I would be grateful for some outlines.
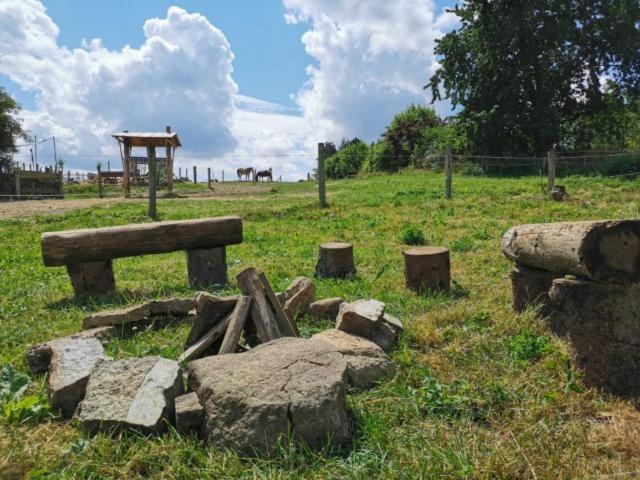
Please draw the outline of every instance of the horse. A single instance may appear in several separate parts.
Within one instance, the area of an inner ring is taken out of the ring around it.
[[[255,169],[252,167],[248,167],[246,168],[239,168],[237,169],[238,181],[242,181],[243,176],[246,182],[253,179],[255,182],[255,177],[256,173]]]
[[[268,179],[269,183],[273,181],[272,168],[267,169],[269,170],[263,170],[256,172],[254,177],[256,182],[260,180],[260,178],[264,178]]]

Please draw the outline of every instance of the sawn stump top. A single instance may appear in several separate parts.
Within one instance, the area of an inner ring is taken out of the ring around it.
[[[323,243],[319,246],[323,249],[345,249],[352,248],[352,245],[348,243],[338,242],[326,242],[328,243]]]
[[[423,256],[436,255],[446,253],[450,250],[444,247],[433,247],[427,246],[425,247],[417,247],[409,249],[403,252],[404,255],[409,256]]]

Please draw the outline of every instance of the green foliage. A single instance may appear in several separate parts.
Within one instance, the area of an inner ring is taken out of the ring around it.
[[[423,231],[420,227],[413,225],[407,225],[404,229],[401,236],[401,241],[406,245],[426,245],[426,239]]]
[[[0,87],[0,171],[9,167],[13,153],[17,151],[16,146],[16,139],[27,139],[27,136],[23,130],[18,115],[20,111],[20,107],[6,91],[4,88]]]
[[[12,422],[20,423],[28,421],[35,421],[52,416],[48,403],[44,397],[33,395],[26,396],[24,395],[29,386],[30,382],[29,377],[16,371],[11,364],[7,364],[0,371],[0,413],[7,421]]]
[[[343,142],[337,152],[326,160],[326,173],[328,178],[337,179],[349,177],[357,175],[360,171],[366,159],[369,148],[367,144],[356,138],[348,142]]]
[[[512,357],[518,362],[522,363],[535,362],[554,350],[548,337],[536,334],[526,330],[524,332],[511,338],[508,343],[508,348]]]
[[[400,167],[394,153],[393,149],[389,143],[383,140],[379,140],[370,147],[366,159],[364,167],[364,171],[369,172],[376,172],[383,171],[390,172],[397,171]]]
[[[592,117],[611,110],[611,102],[603,101],[602,76],[609,75],[616,88],[609,91],[618,99],[637,95],[640,88],[638,69],[640,62],[640,4],[635,0],[570,0],[566,1],[534,0],[526,2],[472,0],[456,5],[454,10],[462,25],[438,41],[435,52],[440,58],[441,66],[428,83],[435,102],[443,94],[456,106],[464,107],[459,117],[470,138],[472,151],[484,154],[529,154],[535,151],[540,157],[555,144],[564,142],[561,126],[586,115]]]

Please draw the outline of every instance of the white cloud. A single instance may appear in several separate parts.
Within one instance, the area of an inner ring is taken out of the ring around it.
[[[396,0],[392,1],[350,0],[282,0],[287,9],[286,20],[290,23],[308,21],[312,27],[302,37],[307,53],[318,61],[318,66],[308,66],[309,80],[297,95],[295,99],[316,131],[321,132],[330,140],[338,141],[343,137],[357,136],[369,140],[376,139],[394,115],[411,103],[425,103],[431,99],[428,93],[422,89],[438,66],[432,51],[436,40],[457,23],[455,15],[443,11],[437,16],[434,2],[430,0]],[[441,115],[449,113],[447,104],[440,103],[435,106]]]
[[[179,133],[185,147],[177,153],[177,165],[233,169],[243,156],[279,153],[287,148],[296,151],[303,147],[302,135],[308,133],[301,116],[286,115],[289,111],[271,103],[238,95],[238,88],[232,77],[234,56],[225,35],[203,16],[177,7],[169,7],[166,18],[148,19],[144,25],[145,42],[137,48],[127,46],[117,51],[106,49],[98,38],[84,43],[81,48],[70,49],[57,45],[58,29],[39,0],[3,0],[0,4],[0,71],[24,89],[34,93],[37,109],[23,111],[25,126],[41,137],[56,135],[59,151],[71,168],[94,169],[97,160],[111,159],[113,168],[118,164],[118,148],[110,133],[124,129],[139,131],[162,131],[167,124]],[[292,175],[303,175],[307,169],[305,165],[287,166]],[[268,159],[263,157],[255,160],[256,166],[267,167]]]

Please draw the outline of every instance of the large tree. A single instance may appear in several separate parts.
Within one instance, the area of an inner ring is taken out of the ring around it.
[[[435,50],[441,64],[427,86],[432,92],[434,101],[444,97],[450,99],[454,107],[462,107],[460,118],[466,129],[474,152],[496,154],[536,152],[539,156],[563,139],[563,127],[586,115],[592,117],[606,111],[612,104],[611,94],[605,99],[605,77],[616,85],[612,91],[622,99],[637,99],[640,85],[640,2],[636,0],[467,0],[453,9],[461,21],[460,27],[440,39]]]
[[[21,139],[26,139],[27,137],[18,118],[20,107],[10,95],[0,86],[0,170],[6,169],[10,165],[13,153],[17,152],[16,145],[16,140]]]

